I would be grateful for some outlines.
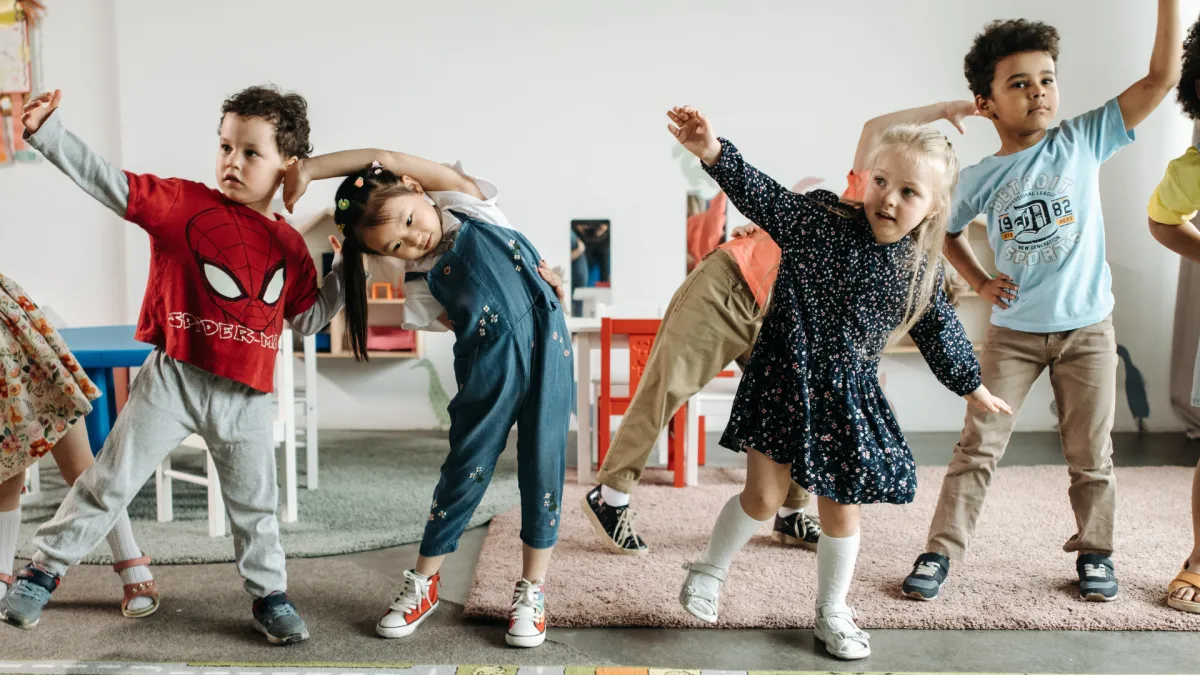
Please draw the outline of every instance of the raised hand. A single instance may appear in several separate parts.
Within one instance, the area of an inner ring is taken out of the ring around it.
[[[740,238],[754,235],[762,229],[753,223],[748,223],[732,230],[731,235],[730,233],[731,238]]]
[[[35,134],[60,104],[62,97],[61,90],[56,90],[52,93],[47,92],[29,100],[25,105],[22,112],[21,121],[29,134]]]
[[[668,111],[667,115],[672,123],[668,125],[668,129],[680,144],[697,157],[706,165],[711,166],[716,163],[721,151],[721,146],[707,118],[696,109],[690,106],[680,106]]]

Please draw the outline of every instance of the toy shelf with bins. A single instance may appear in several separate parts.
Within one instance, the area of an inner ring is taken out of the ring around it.
[[[959,293],[955,310],[976,352],[980,352],[990,324],[991,304],[975,292],[971,291],[947,262],[945,265],[947,274],[952,276],[964,289]],[[987,238],[986,221],[978,217],[966,228],[965,235],[973,251],[983,267],[989,274],[994,276],[998,273],[994,263],[994,255]],[[920,353],[916,345],[908,335],[904,336],[884,349],[884,354],[889,356]]]
[[[371,261],[371,277],[368,281],[368,293],[380,297],[369,297],[369,326],[398,327],[402,324],[405,300],[403,296],[403,269],[399,262],[388,258],[376,258]],[[296,227],[305,238],[320,275],[324,273],[323,258],[333,252],[327,237],[337,234],[332,209],[326,209]],[[318,359],[353,359],[346,330],[344,310],[334,316],[325,332],[329,334],[329,350],[317,352]],[[408,359],[421,358],[423,354],[423,337],[420,331],[414,331],[413,348],[403,350],[369,350],[368,355],[371,360],[382,359]]]

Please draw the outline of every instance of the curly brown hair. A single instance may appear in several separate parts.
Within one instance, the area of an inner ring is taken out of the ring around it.
[[[1177,89],[1177,99],[1185,115],[1192,120],[1200,120],[1200,96],[1197,92],[1197,84],[1200,80],[1200,19],[1191,26],[1183,43],[1182,70],[1180,79]]]
[[[1056,63],[1059,53],[1059,34],[1055,28],[1041,22],[1017,19],[1013,20],[999,20],[989,23],[975,39],[970,50],[964,60],[964,73],[973,94],[985,98],[991,97],[997,62],[1011,55],[1026,52],[1047,52]]]
[[[238,92],[224,101],[221,110],[223,123],[225,115],[231,113],[245,117],[259,117],[271,123],[276,129],[275,140],[279,151],[283,157],[308,158],[313,149],[309,139],[310,127],[307,117],[307,103],[304,97],[294,92],[284,93],[272,85],[250,87]]]

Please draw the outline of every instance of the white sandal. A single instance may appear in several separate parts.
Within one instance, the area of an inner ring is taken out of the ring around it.
[[[869,634],[855,625],[856,614],[854,610],[846,606],[839,607],[827,605],[818,608],[814,635],[816,639],[824,643],[827,651],[833,656],[846,660],[862,659],[870,655]]]
[[[678,599],[685,610],[698,619],[711,624],[717,623],[718,617],[718,608],[720,589],[726,579],[726,571],[720,568],[700,562],[684,563],[682,568],[689,571]],[[711,583],[705,584],[697,583],[704,577],[716,581],[716,591],[707,588]]]

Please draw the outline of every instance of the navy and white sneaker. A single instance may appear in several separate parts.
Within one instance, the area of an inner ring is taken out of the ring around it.
[[[816,551],[821,533],[820,521],[803,510],[786,517],[775,516],[772,534],[772,539],[777,542],[789,546],[797,546]]]
[[[635,533],[633,526],[633,514],[629,506],[613,506],[606,503],[602,496],[601,486],[597,485],[585,495],[583,501],[583,510],[599,536],[604,540],[608,548],[618,553],[626,555],[647,555],[649,546]]]
[[[905,596],[924,601],[936,599],[947,578],[950,562],[948,558],[938,553],[929,552],[921,555],[917,558],[912,571],[905,579],[902,585],[902,591]]]
[[[1119,587],[1113,563],[1110,558],[1096,554],[1085,554],[1077,557],[1077,572],[1079,580],[1079,594],[1081,599],[1093,602],[1109,602],[1115,600],[1119,593]]]
[[[251,604],[255,628],[264,635],[271,644],[286,645],[301,642],[309,638],[309,632],[304,621],[299,615],[293,603],[284,592],[277,592],[256,600]]]
[[[15,581],[0,601],[0,618],[12,625],[24,629],[32,629],[38,624],[43,609],[50,599],[51,593],[59,586],[60,578],[30,563],[16,574]]]

